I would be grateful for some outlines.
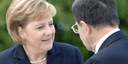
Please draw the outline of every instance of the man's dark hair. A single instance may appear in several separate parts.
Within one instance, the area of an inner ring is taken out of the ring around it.
[[[75,20],[80,24],[80,21],[84,21],[88,24],[92,26],[94,28],[101,28],[106,26],[110,26],[113,27],[119,25],[119,20],[117,12],[116,3],[116,1],[114,0],[77,0],[73,3],[72,8],[72,9],[74,16]]]

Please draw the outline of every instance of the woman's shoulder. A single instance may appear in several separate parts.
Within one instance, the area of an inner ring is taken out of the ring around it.
[[[60,47],[68,47],[75,48],[76,46],[71,45],[71,44],[59,42],[54,42],[53,44]]]
[[[5,50],[1,52],[0,53],[0,63],[7,64],[8,63],[7,60],[13,61],[12,60],[14,59],[12,59],[14,56],[15,51],[14,53],[14,51],[16,47],[17,46],[12,46],[14,47],[10,47],[10,48]]]
[[[17,46],[14,46],[10,47],[10,48],[5,50],[1,52],[0,53],[0,60],[1,58],[10,57],[13,52],[14,54],[14,51],[16,47]]]
[[[72,45],[67,43],[58,42],[54,42],[54,44],[53,45],[64,51],[74,51],[79,50],[78,47]]]
[[[78,47],[66,43],[62,43],[62,42],[54,42],[53,46],[54,50],[56,49],[59,49],[60,50],[60,56],[61,58],[66,58],[65,60],[66,60],[66,63],[67,61],[71,62],[71,61],[73,61],[71,64],[77,63],[76,64],[84,64],[83,59],[81,53]],[[75,62],[74,60],[76,60]],[[54,51],[55,52],[55,51]],[[69,64],[70,64],[70,63]]]

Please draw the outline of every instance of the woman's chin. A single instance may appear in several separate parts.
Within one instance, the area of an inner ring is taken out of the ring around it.
[[[45,45],[45,50],[46,50],[48,51],[52,49],[53,45],[54,44],[50,44],[46,46]],[[44,49],[44,48],[43,47],[43,49]]]

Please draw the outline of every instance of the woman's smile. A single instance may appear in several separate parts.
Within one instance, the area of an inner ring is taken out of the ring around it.
[[[52,41],[52,38],[48,38],[48,39],[41,40],[44,42],[48,42]]]

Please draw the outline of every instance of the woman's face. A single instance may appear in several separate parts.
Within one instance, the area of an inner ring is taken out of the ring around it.
[[[50,18],[43,19],[42,21],[29,21],[29,22],[25,28],[20,30],[19,31],[21,37],[25,40],[25,44],[23,44],[24,47],[37,50],[42,50],[47,51],[51,49],[52,48],[55,35],[55,30],[52,17],[48,17]]]

